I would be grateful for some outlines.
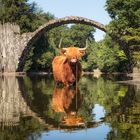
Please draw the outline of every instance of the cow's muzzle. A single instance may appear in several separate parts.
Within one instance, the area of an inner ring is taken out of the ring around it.
[[[71,59],[70,62],[72,63],[76,63],[77,61],[77,59]]]

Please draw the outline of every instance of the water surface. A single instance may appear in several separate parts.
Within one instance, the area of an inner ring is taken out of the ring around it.
[[[134,85],[129,85],[117,82],[121,80],[125,80],[128,78],[121,75],[122,76],[103,76],[99,78],[95,78],[92,76],[83,76],[79,82],[78,87],[72,87],[68,88],[61,86],[55,88],[54,82],[52,76],[35,76],[13,77],[12,76],[0,77],[0,140],[69,140],[114,140],[140,140],[140,90],[138,86]]]

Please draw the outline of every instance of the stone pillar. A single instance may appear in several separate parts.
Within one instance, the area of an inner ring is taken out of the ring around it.
[[[0,72],[6,73],[9,72],[16,72],[18,67],[19,61],[22,61],[20,60],[19,60],[21,56],[23,51],[27,45],[27,44],[31,37],[30,33],[25,33],[21,35],[20,31],[20,27],[17,25],[9,23],[4,23],[6,24],[0,24]]]
[[[24,99],[23,94],[27,94],[25,90],[24,93],[20,89],[20,85],[19,80],[17,77],[13,76],[0,76],[0,127],[5,126],[11,126],[18,125],[18,124],[20,121],[20,117],[28,116],[32,116],[39,121],[39,122],[44,124],[45,122],[42,118],[38,117],[41,116],[31,110],[30,106],[28,106],[28,105],[25,98]]]
[[[0,63],[1,61],[0,66],[0,72],[15,72],[17,68],[18,61],[19,55],[19,50],[17,45],[20,45],[19,40],[20,33],[20,29],[18,25],[14,25],[9,23],[7,23],[3,25],[1,23],[0,26]]]

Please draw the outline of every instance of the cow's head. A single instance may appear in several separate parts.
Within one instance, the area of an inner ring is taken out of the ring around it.
[[[86,43],[86,47],[84,48],[80,48],[72,46],[67,48],[62,48],[62,54],[66,56],[69,61],[69,62],[74,63],[76,63],[79,59],[81,57],[85,54],[85,50],[87,49],[87,40]]]

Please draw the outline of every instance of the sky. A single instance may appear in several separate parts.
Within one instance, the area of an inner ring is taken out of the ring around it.
[[[29,0],[29,2],[36,2],[39,7],[45,12],[49,12],[55,16],[55,17],[60,18],[68,16],[79,16],[87,18],[92,19],[101,23],[105,25],[108,24],[111,19],[110,18],[108,14],[105,10],[105,4],[106,0]],[[102,39],[104,35],[104,32],[100,31],[101,30],[96,29],[95,38],[96,41],[98,41]]]

